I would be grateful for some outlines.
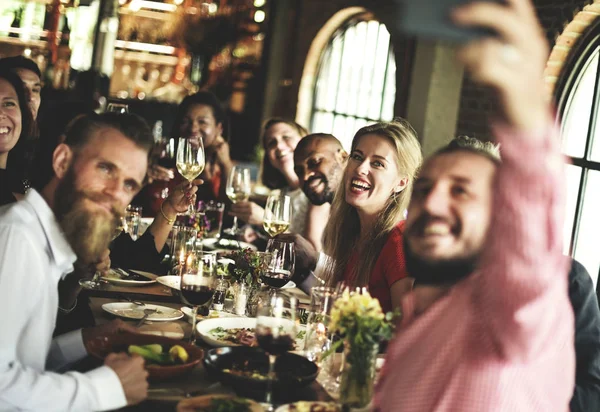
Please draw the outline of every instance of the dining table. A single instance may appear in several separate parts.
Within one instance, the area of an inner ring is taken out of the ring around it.
[[[221,383],[207,371],[201,362],[191,373],[168,381],[150,382],[149,395],[147,399],[140,404],[123,408],[122,411],[174,411],[178,402],[185,398],[210,394],[226,394],[235,395],[234,389]],[[134,301],[145,304],[155,304],[175,309],[181,309],[184,305],[181,301],[178,291],[159,283],[155,283],[147,286],[129,286],[110,284],[105,284],[100,288],[88,289],[84,292],[88,297],[92,314],[97,325],[111,321],[116,317],[105,310],[101,307],[108,303]],[[319,377],[309,385],[303,388],[292,388],[284,393],[274,393],[274,403],[283,404],[302,400],[311,401],[332,401],[331,393],[324,389],[319,379],[325,372],[321,371]],[[191,335],[191,320],[187,315],[180,319],[167,322],[146,321],[139,329],[141,333],[160,334],[165,336],[188,340]],[[300,289],[292,288],[285,292],[298,298],[300,307],[307,307],[311,299]],[[100,360],[87,359],[81,369],[90,368],[101,364]],[[195,344],[207,351],[213,348],[201,340],[197,339]],[[263,394],[258,393],[250,397],[259,402],[263,402]],[[138,320],[124,320],[134,326]]]

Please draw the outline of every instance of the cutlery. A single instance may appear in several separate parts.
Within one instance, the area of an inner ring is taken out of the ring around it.
[[[133,300],[127,296],[122,294],[121,294],[118,296],[122,299],[134,304],[138,306],[145,306],[145,304],[144,303],[139,301]]]
[[[145,321],[146,319],[149,315],[157,312],[157,309],[155,308],[148,308],[143,310],[144,314],[144,315],[139,321],[136,325],[136,327],[140,327]]]

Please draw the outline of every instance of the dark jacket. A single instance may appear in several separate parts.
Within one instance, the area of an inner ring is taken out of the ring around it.
[[[574,394],[570,404],[570,411],[575,412],[593,412],[600,411],[600,311],[592,280],[586,269],[578,262],[573,259],[569,277],[569,295],[575,316],[575,341],[576,363],[576,384]]]

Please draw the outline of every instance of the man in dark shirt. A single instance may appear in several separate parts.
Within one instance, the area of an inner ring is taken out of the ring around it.
[[[586,269],[578,262],[573,259],[569,275],[569,296],[575,317],[575,341],[576,363],[576,384],[574,393],[570,403],[570,412],[591,412],[600,410],[600,311],[592,280]]]

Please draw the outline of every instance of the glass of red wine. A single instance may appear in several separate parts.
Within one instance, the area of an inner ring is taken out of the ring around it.
[[[181,282],[180,283],[181,298],[184,304],[192,306],[192,329],[190,341],[194,344],[196,337],[196,324],[198,307],[207,303],[211,300],[215,291],[217,280],[217,274],[216,253],[210,252],[190,251],[181,266],[180,273]]]
[[[267,353],[269,361],[269,369],[265,402],[268,406],[268,411],[273,411],[272,396],[272,386],[273,382],[276,378],[275,369],[276,360],[278,356],[286,352],[294,349],[296,336],[296,310],[297,302],[295,298],[284,294],[278,289],[264,295],[259,300],[257,311],[257,320],[255,332],[259,346]]]
[[[279,289],[286,285],[290,280],[294,274],[295,262],[295,247],[293,242],[276,239],[270,239],[267,245],[266,252],[269,256],[267,262],[266,269],[262,272],[261,279],[262,282],[272,288]]]

